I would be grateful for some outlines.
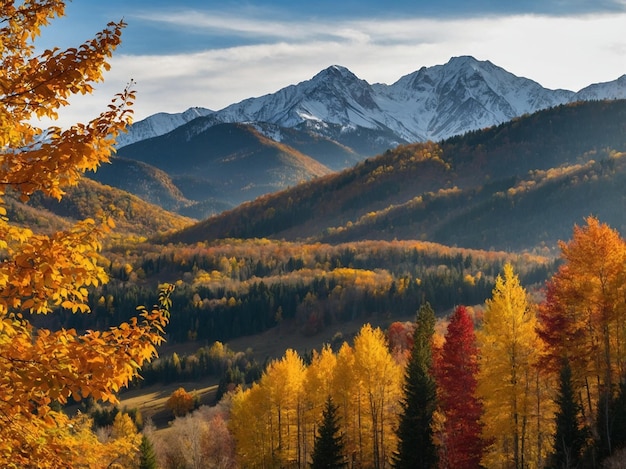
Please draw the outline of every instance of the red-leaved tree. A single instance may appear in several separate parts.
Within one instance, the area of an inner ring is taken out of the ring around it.
[[[480,420],[482,405],[476,396],[478,364],[477,359],[477,348],[473,322],[465,306],[458,306],[454,312],[449,323],[441,355],[436,364],[436,375],[440,408],[445,417],[444,430],[445,439],[440,459],[442,467],[460,469],[471,469],[479,467],[485,444],[481,437],[482,426]]]

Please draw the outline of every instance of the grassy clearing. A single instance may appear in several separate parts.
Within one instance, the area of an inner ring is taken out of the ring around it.
[[[180,387],[197,396],[201,405],[208,405],[213,403],[216,395],[218,385],[215,378],[198,382],[188,382],[174,383],[166,385],[153,385],[145,388],[132,390],[124,393],[120,396],[119,409],[139,409],[145,423],[150,418],[157,428],[162,428],[167,427],[168,423],[174,418],[171,412],[166,405],[167,401],[173,392]]]

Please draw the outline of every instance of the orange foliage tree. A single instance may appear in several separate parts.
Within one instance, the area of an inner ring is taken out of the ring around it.
[[[575,226],[572,239],[567,243],[561,243],[561,257],[564,262],[547,286],[546,299],[540,306],[540,336],[548,345],[548,361],[556,371],[563,359],[567,359],[572,369],[572,379],[585,416],[598,437],[602,434],[610,441],[611,427],[596,428],[596,408],[604,414],[608,423],[609,402],[626,372],[626,304],[623,299],[626,292],[626,244],[617,231],[589,216],[584,227]],[[602,399],[605,405],[597,406]]]
[[[92,92],[94,83],[101,80],[112,52],[119,44],[123,22],[112,23],[80,47],[66,50],[53,49],[37,54],[34,43],[40,29],[64,14],[65,2],[52,0],[27,0],[0,2],[0,467],[73,467],[76,453],[64,435],[69,423],[65,415],[52,409],[51,404],[89,397],[115,402],[115,393],[135,376],[145,361],[154,357],[168,319],[170,286],[162,291],[159,304],[150,311],[141,307],[140,317],[106,331],[47,330],[33,325],[31,315],[51,313],[61,308],[75,312],[88,312],[88,288],[107,282],[107,275],[97,261],[102,240],[111,228],[104,215],[100,221],[83,220],[67,231],[41,235],[15,225],[6,217],[4,197],[9,189],[26,201],[35,191],[61,200],[65,188],[76,185],[81,175],[109,159],[116,136],[129,123],[133,92],[130,87],[116,96],[106,111],[87,124],[76,124],[65,130],[53,126],[43,129],[31,123],[37,118],[57,119],[59,109],[67,105],[72,95]]]
[[[175,416],[183,416],[192,410],[195,406],[195,401],[194,396],[186,391],[183,387],[178,387],[171,395],[166,404],[167,407],[173,412]]]

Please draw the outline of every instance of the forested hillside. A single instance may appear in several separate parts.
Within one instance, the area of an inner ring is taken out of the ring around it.
[[[116,225],[116,234],[126,236],[148,237],[158,233],[178,230],[193,223],[193,219],[187,218],[165,210],[156,205],[151,204],[127,192],[83,178],[77,186],[68,188],[64,197],[60,200],[45,196],[40,192],[32,195],[27,203],[20,202],[10,191],[7,198],[8,212],[13,221],[32,228],[36,231],[48,232],[60,227],[67,228],[75,221],[84,218],[98,218],[107,215]]]
[[[206,202],[215,201],[218,208],[224,205],[232,207],[267,193],[274,192],[331,172],[329,168],[307,155],[284,143],[280,143],[268,138],[252,124],[214,124],[210,116],[198,118],[163,136],[137,142],[119,149],[118,155],[124,158],[145,163],[167,173],[173,183],[186,199],[196,202],[195,212],[203,218],[201,209],[211,208]],[[330,150],[341,153],[349,158],[350,150],[320,139],[315,140],[303,134],[300,146],[318,154]],[[124,167],[121,161],[113,160],[107,172],[123,177]]]
[[[201,243],[191,246],[167,246],[151,244],[123,244],[106,251],[106,270],[111,279],[108,284],[91,291],[89,298],[92,314],[79,316],[66,312],[58,316],[59,326],[78,329],[101,328],[126,320],[134,313],[134,305],[148,303],[159,283],[176,283],[176,290],[171,294],[176,309],[167,330],[169,344],[193,341],[207,344],[262,332],[285,322],[295,325],[295,332],[304,336],[312,336],[328,328],[340,329],[344,321],[391,320],[413,316],[417,304],[428,299],[441,315],[458,304],[482,304],[492,288],[494,280],[505,262],[514,263],[526,285],[536,285],[543,281],[554,268],[553,262],[546,257],[450,248],[440,245],[414,241],[370,241],[335,245],[294,243],[265,240],[230,240],[225,242]]]
[[[531,249],[544,246],[554,249],[558,240],[567,237],[567,229],[591,214],[597,215],[620,230],[626,225],[623,215],[623,153],[626,149],[626,102],[619,101],[589,102],[561,106],[517,119],[494,128],[474,132],[438,143],[413,144],[396,148],[340,173],[327,176],[276,194],[265,196],[189,228],[168,239],[187,242],[228,237],[265,237],[339,242],[366,239],[419,239],[481,249]]]

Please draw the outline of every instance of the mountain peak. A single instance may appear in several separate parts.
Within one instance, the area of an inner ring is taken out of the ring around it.
[[[481,62],[472,56],[466,55],[462,55],[460,56],[451,57],[447,63],[449,65],[460,65],[475,64]]]
[[[312,78],[312,81],[332,79],[334,80],[338,79],[354,81],[352,80],[359,80],[358,77],[347,68],[339,65],[332,65],[321,71]]]
[[[452,57],[446,64],[442,66],[442,69],[468,73],[473,73],[477,71],[482,72],[492,72],[496,70],[501,70],[500,67],[495,66],[491,61],[481,61],[471,56],[459,56],[457,57]]]
[[[326,137],[346,140],[353,137],[362,129],[372,132],[378,132],[377,145],[391,147],[402,141],[441,140],[453,135],[502,123],[515,117],[575,100],[615,98],[626,98],[626,84],[623,78],[604,84],[594,85],[576,94],[567,90],[548,90],[536,82],[513,74],[487,60],[478,60],[469,54],[449,58],[447,63],[423,68],[402,77],[392,85],[372,84],[359,78],[346,67],[336,64],[330,65],[311,78],[259,98],[250,98],[217,111],[193,107],[181,115],[162,116],[156,115],[133,125],[132,132],[138,140],[161,134],[188,121],[198,115],[211,115],[211,121],[197,128],[202,130],[211,123],[226,122],[262,122],[288,128],[310,125]]]

